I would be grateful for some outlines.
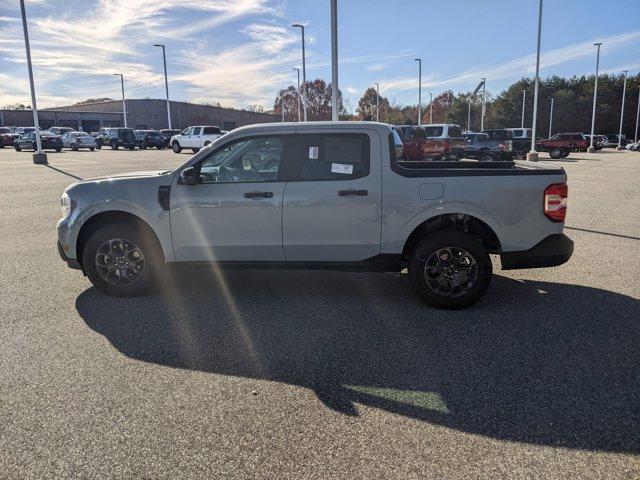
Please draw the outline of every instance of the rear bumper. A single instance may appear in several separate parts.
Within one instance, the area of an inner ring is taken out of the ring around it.
[[[530,249],[525,251],[501,252],[501,262],[503,270],[532,268],[551,267],[561,265],[568,261],[573,252],[574,246],[573,241],[563,234],[554,234],[547,237]]]
[[[82,268],[78,260],[68,258],[64,252],[62,245],[59,240],[57,243],[58,252],[62,260],[66,262],[68,267],[74,269],[79,269],[81,270]]]

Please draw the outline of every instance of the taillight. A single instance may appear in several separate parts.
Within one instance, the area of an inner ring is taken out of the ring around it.
[[[545,189],[544,196],[544,213],[551,221],[558,222],[563,222],[566,217],[567,206],[568,188],[567,183],[555,184],[550,185]]]

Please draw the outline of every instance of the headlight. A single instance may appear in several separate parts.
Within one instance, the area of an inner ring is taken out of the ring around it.
[[[69,196],[65,193],[64,193],[61,198],[61,206],[63,218],[67,218],[70,216],[72,209],[71,202]]]

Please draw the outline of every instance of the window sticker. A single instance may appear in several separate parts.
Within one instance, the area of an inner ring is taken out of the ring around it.
[[[333,173],[344,174],[349,174],[349,175],[353,174],[353,165],[347,164],[342,164],[332,163],[331,168],[331,172]]]
[[[309,149],[308,158],[310,159],[314,159],[314,160],[319,158],[319,147],[315,146],[310,146]]]

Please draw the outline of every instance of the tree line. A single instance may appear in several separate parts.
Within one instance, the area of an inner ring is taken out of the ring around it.
[[[552,132],[590,132],[593,102],[594,75],[566,77],[553,76],[540,80],[538,101],[537,136],[546,137],[549,131],[551,99],[554,98]],[[524,127],[532,128],[534,79],[523,78],[496,95],[487,92],[485,111],[484,128],[497,128],[520,127],[522,120],[522,92],[525,91],[525,104]],[[433,123],[454,123],[466,130],[479,131],[481,120],[481,95],[470,92],[455,93],[449,89],[434,97],[432,104]],[[595,131],[600,134],[618,133],[619,128],[624,75],[602,74],[598,79]],[[331,85],[320,79],[307,82],[308,120],[331,120]],[[379,100],[379,120],[386,123],[399,124],[417,124],[418,105],[397,105],[381,94]],[[640,74],[627,77],[623,132],[629,139],[635,135],[636,114],[639,98]],[[376,90],[370,86],[359,100],[354,113],[347,113],[339,90],[340,120],[375,120],[376,104]],[[274,113],[281,115],[284,108],[285,121],[298,121],[298,95],[296,87],[292,85],[278,93],[274,103]],[[422,123],[429,123],[430,105],[428,101],[422,104]],[[468,116],[470,103],[471,107],[470,122]]]

